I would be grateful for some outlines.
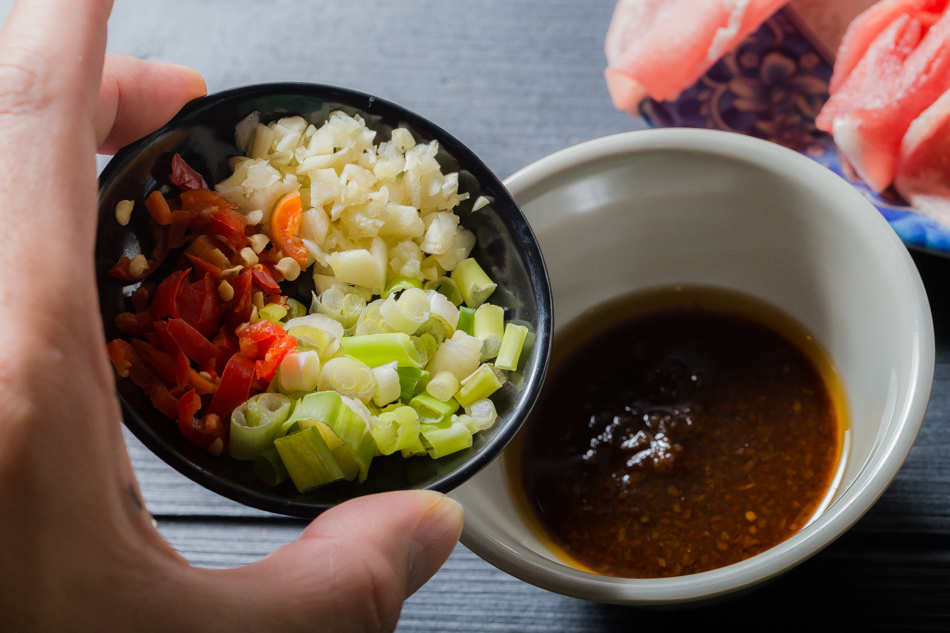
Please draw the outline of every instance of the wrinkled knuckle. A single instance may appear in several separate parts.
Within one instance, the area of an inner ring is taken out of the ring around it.
[[[29,114],[46,109],[52,102],[47,80],[40,68],[41,64],[8,59],[0,61],[0,116]]]

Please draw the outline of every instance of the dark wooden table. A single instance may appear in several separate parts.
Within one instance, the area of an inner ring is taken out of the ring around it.
[[[212,92],[248,83],[291,80],[346,86],[392,100],[430,118],[470,146],[501,178],[554,151],[589,139],[644,127],[645,123],[612,110],[603,79],[603,40],[615,0],[440,0],[316,2],[290,0],[117,0],[110,26],[110,52],[191,65],[203,73]],[[950,630],[950,259],[915,253],[933,308],[937,341],[937,364],[931,404],[916,444],[899,475],[871,512],[834,545],[778,580],[750,594],[710,608],[651,611],[589,603],[546,592],[501,573],[460,545],[441,571],[406,603],[398,631],[509,631],[514,632],[611,631],[672,626],[674,630],[720,622],[732,627],[833,629]],[[129,448],[148,505],[166,538],[197,566],[229,567],[255,561],[298,535],[305,523],[246,508],[202,489],[164,465],[129,435]]]

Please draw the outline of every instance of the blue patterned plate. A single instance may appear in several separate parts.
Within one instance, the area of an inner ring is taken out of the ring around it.
[[[812,43],[791,12],[782,9],[733,50],[722,58],[695,84],[674,101],[659,102],[648,99],[641,106],[642,115],[653,127],[692,127],[724,130],[753,136],[774,142],[797,151],[813,159],[846,179],[878,208],[902,240],[909,246],[950,256],[950,230],[915,211],[891,188],[881,194],[875,194],[858,177],[847,163],[840,158],[832,137],[816,128],[815,119],[828,96],[828,82],[832,73],[832,62],[821,53],[822,48]]]

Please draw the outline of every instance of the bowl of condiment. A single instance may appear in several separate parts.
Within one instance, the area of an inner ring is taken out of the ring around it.
[[[532,416],[501,458],[452,494],[467,508],[462,543],[502,570],[545,589],[588,600],[654,606],[716,601],[775,577],[820,551],[854,524],[882,494],[904,461],[922,422],[934,374],[933,324],[924,288],[907,250],[877,211],[842,179],[798,154],[763,141],[723,132],[671,129],[627,133],[584,143],[539,160],[505,181],[531,222],[546,258],[554,295],[555,331],[550,375]]]
[[[396,489],[451,490],[496,457],[522,424],[539,391],[548,361],[552,312],[546,270],[530,226],[503,184],[468,148],[432,122],[383,99],[338,87],[284,83],[245,86],[195,100],[159,131],[119,151],[101,173],[96,254],[101,310],[126,425],[144,444],[172,467],[205,487],[244,504],[282,514],[309,517],[352,497]]]

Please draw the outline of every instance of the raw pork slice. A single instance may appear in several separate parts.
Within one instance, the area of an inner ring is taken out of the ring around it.
[[[829,86],[829,93],[834,94],[867,51],[876,37],[880,34],[899,17],[905,14],[913,16],[923,13],[939,14],[947,4],[946,0],[881,0],[857,16],[849,26],[836,53],[834,71]]]
[[[614,106],[635,115],[640,101],[647,96],[659,101],[676,98],[683,90],[693,84],[722,56],[785,4],[789,0],[618,0],[604,45],[609,67],[604,71]]]
[[[894,184],[898,192],[917,209],[946,226],[950,226],[950,92],[946,92],[911,124],[902,142]]]
[[[950,88],[950,14],[947,10],[948,0],[938,2],[922,3],[904,2],[909,7],[916,4],[928,5],[922,10],[894,12],[894,21],[868,39],[859,30],[880,28],[879,21],[860,17],[853,23],[845,37],[857,49],[857,42],[870,41],[860,58],[840,82],[816,120],[816,127],[832,133],[839,148],[847,157],[863,180],[877,192],[887,188],[894,179],[901,140],[913,120]],[[853,54],[844,54],[842,64],[851,65]],[[843,72],[836,64],[835,75]]]

